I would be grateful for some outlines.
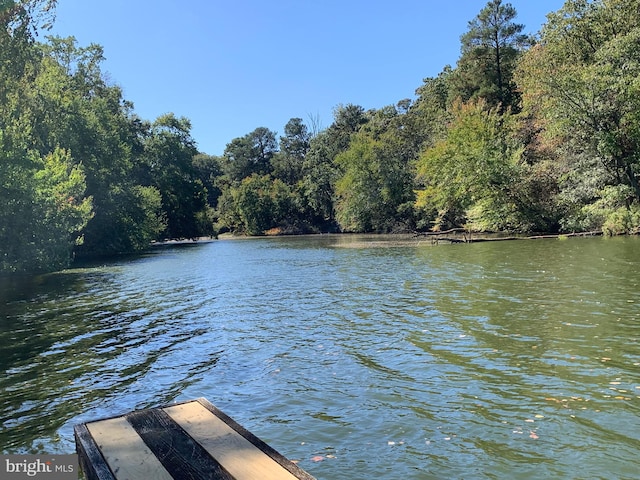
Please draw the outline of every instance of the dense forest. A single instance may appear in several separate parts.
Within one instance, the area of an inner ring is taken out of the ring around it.
[[[221,157],[198,152],[188,119],[168,114],[151,121],[137,117],[132,104],[102,71],[103,49],[98,45],[78,46],[74,38],[42,37],[55,16],[55,0],[0,0],[0,273],[50,271],[68,266],[76,258],[143,251],[155,240],[214,236],[223,231],[250,235],[328,232],[417,232],[462,227],[471,231],[548,232],[602,231],[606,234],[638,233],[640,224],[640,1],[636,0],[567,0],[561,10],[549,14],[547,22],[536,37],[525,36],[512,4],[490,0],[472,21],[461,37],[460,55],[455,66],[445,66],[438,76],[425,79],[412,97],[371,111],[354,104],[336,105],[332,125],[322,130],[313,119],[290,118],[281,137],[264,126],[230,141]]]

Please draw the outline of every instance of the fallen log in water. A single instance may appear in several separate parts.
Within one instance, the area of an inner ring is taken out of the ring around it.
[[[473,234],[462,228],[457,228],[439,232],[420,232],[415,235],[431,238],[433,242],[466,243],[492,242],[499,241],[524,240],[549,239],[557,239],[574,237],[603,236],[602,231],[578,232],[563,234],[547,234],[528,236],[479,236],[474,239]],[[448,237],[441,236],[452,233],[463,233],[462,238]],[[489,234],[477,233],[474,235],[487,235]]]

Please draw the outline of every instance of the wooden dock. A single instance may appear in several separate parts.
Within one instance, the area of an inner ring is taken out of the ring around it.
[[[75,426],[74,431],[81,469],[88,480],[168,480],[172,479],[247,480],[314,480],[314,478],[233,420],[203,398],[161,407],[135,411],[122,416],[89,422]]]

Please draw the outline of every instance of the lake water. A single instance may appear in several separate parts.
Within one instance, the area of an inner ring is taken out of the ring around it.
[[[73,453],[73,424],[151,406],[203,396],[318,479],[423,479],[640,478],[640,238],[541,240],[431,246],[428,242],[399,237],[317,236],[306,237],[223,240],[195,245],[160,247],[143,256],[3,284],[0,293],[0,446],[4,453]]]

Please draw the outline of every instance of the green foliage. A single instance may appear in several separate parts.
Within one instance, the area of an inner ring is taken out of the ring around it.
[[[269,175],[261,175],[254,174],[242,180],[239,186],[233,188],[231,192],[235,212],[229,216],[238,220],[237,229],[250,235],[262,235],[269,229],[286,227],[290,218],[295,215],[294,211],[295,206],[290,188],[279,179],[274,179]]]
[[[163,216],[166,221],[166,228],[163,233],[163,238],[194,238],[213,234],[212,211],[207,202],[207,192],[201,179],[197,178],[197,174],[194,164],[194,158],[198,153],[193,139],[190,134],[191,124],[185,117],[179,118],[170,113],[160,117],[152,124],[148,135],[144,142],[144,155],[152,185],[161,193]]]
[[[209,206],[215,206],[222,192],[219,178],[223,175],[222,170],[222,158],[218,157],[199,153],[193,157],[192,164],[196,176],[202,183],[207,193],[207,202]]]
[[[640,205],[635,203],[629,207],[620,207],[608,215],[603,223],[602,228],[603,233],[608,236],[626,234],[640,234]]]
[[[19,155],[0,151],[0,163],[2,167],[0,174],[0,242],[2,246],[0,262],[0,273],[44,271],[64,268],[70,264],[74,247],[83,241],[80,233],[92,216],[92,199],[85,196],[85,178],[81,168],[73,164],[69,152],[58,149],[43,158],[33,151],[27,153],[28,159],[15,161]]]
[[[409,116],[413,118],[417,128],[413,133],[420,142],[432,144],[437,140],[446,137],[446,126],[449,120],[448,109],[454,104],[450,97],[459,93],[455,92],[452,83],[453,71],[450,66],[446,66],[445,68],[437,77],[424,79],[424,83],[415,92],[419,96],[409,111]]]
[[[571,226],[580,231],[589,231],[600,230],[607,235],[632,234],[640,233],[640,206],[634,198],[634,192],[629,186],[623,185],[607,186],[598,192],[598,199],[592,203],[585,205],[571,217]]]
[[[466,104],[457,104],[452,112],[453,118],[448,128],[446,138],[424,152],[418,163],[418,175],[426,186],[418,194],[417,204],[419,208],[434,207],[439,213],[436,227],[461,226],[467,219],[471,227],[495,230],[513,228],[510,214],[517,209],[511,187],[518,174],[518,166],[522,149],[511,142],[510,132],[511,124],[509,115],[500,115],[496,107],[489,109],[483,100]]]
[[[38,28],[45,28],[55,1],[23,1],[0,1],[0,273],[43,271],[64,268],[70,264],[74,247],[82,241],[81,231],[92,217],[92,200],[86,193],[85,170],[69,152],[58,145],[39,151],[39,120],[44,113],[40,82],[44,66],[35,38]]]
[[[413,207],[414,197],[412,180],[414,176],[413,161],[418,151],[418,145],[412,132],[414,127],[411,116],[400,112],[394,106],[370,113],[369,121],[353,136],[348,149],[336,156],[335,162],[341,175],[336,182],[336,217],[342,230],[346,231],[365,232],[369,231],[384,232],[413,230],[414,223]]]
[[[234,139],[227,145],[224,154],[223,170],[230,180],[234,182],[239,182],[243,179],[254,174],[263,175],[271,172],[271,161],[278,149],[275,133],[263,127],[259,127],[252,132],[242,137]]]
[[[310,148],[303,163],[303,178],[301,184],[303,198],[308,210],[310,219],[321,227],[332,224],[334,217],[334,187],[337,176],[337,169],[333,161],[336,154],[337,148],[329,132],[323,131],[310,141]]]
[[[192,158],[197,152],[184,120],[166,117],[152,126],[131,114],[131,104],[123,99],[121,89],[109,84],[102,73],[103,49],[97,45],[79,48],[73,38],[50,37],[47,43],[36,43],[33,23],[39,14],[37,9],[56,2],[25,2],[14,2],[13,17],[0,17],[11,25],[0,30],[0,124],[3,163],[0,172],[1,183],[6,186],[0,194],[6,202],[3,214],[3,239],[10,236],[21,241],[9,241],[0,248],[4,270],[18,271],[49,270],[66,266],[73,253],[84,256],[134,252],[147,248],[150,242],[169,229],[191,235],[212,232],[211,209],[206,206],[206,190],[193,173],[191,180],[178,176],[180,182],[168,178],[176,171],[169,168],[159,176],[164,180],[153,184],[146,158],[156,155],[170,166],[174,154],[192,170]],[[169,205],[178,205],[170,214],[163,212],[161,200],[168,200]],[[15,27],[24,24],[24,29]]]
[[[624,185],[630,187],[636,202],[640,199],[640,189],[638,177],[640,170],[640,57],[640,26],[637,1],[633,0],[604,0],[596,2],[568,0],[560,11],[550,14],[541,36],[541,42],[524,56],[518,72],[518,81],[524,93],[525,109],[538,117],[542,125],[541,134],[567,147],[560,147],[570,162],[566,165],[569,190],[561,193],[564,197],[573,197],[575,201],[563,222],[566,228],[581,228],[605,221],[602,215],[594,214],[602,209],[595,206],[603,197],[604,187]],[[594,206],[593,212],[585,216],[579,212],[585,204]]]
[[[372,231],[378,212],[379,204],[376,197],[379,193],[379,165],[375,155],[376,141],[363,137],[359,137],[351,143],[350,148],[337,156],[335,160],[337,164],[344,173],[336,184],[337,201],[336,206],[336,217],[343,231],[360,232]]]
[[[271,185],[271,178],[268,176],[260,176],[255,174],[244,179],[234,192],[234,199],[244,231],[250,235],[262,235],[265,231],[273,226],[272,219],[272,201],[270,193]]]
[[[38,216],[46,224],[52,241],[76,235],[72,243],[81,243],[81,237],[77,235],[86,225],[92,215],[92,199],[85,196],[86,185],[84,173],[80,165],[75,165],[68,151],[57,148],[44,158],[42,168],[35,173],[36,194],[35,203],[41,210]],[[69,250],[62,258],[69,258]]]
[[[0,0],[0,29],[6,30],[14,35],[24,41],[32,41],[37,35],[39,30],[47,30],[51,28],[54,15],[54,10],[58,0]]]
[[[285,136],[280,137],[280,148],[282,149],[271,158],[271,164],[273,168],[273,176],[290,185],[294,185],[302,179],[303,173],[303,163],[310,146],[310,135],[306,127],[300,118],[292,118],[285,126]]]
[[[216,221],[215,226],[216,231],[223,233],[230,231],[234,231],[241,232],[243,227],[242,219],[241,219],[235,202],[234,191],[238,188],[233,186],[226,184],[221,186],[221,193],[217,201],[215,212]]]
[[[490,0],[474,20],[469,22],[469,29],[461,38],[462,47],[456,70],[452,75],[452,98],[460,98],[465,102],[474,99],[482,98],[492,107],[498,107],[503,111],[508,109],[515,110],[519,107],[519,95],[513,77],[516,62],[522,50],[530,45],[531,41],[527,36],[522,34],[524,25],[513,22],[517,14],[515,8],[509,3],[503,4],[501,0]]]
[[[354,104],[338,105],[334,110],[334,122],[324,131],[312,139],[303,167],[303,174],[302,189],[305,202],[308,207],[310,218],[324,230],[334,229],[335,213],[335,185],[341,174],[339,164],[333,161],[337,156],[348,149],[353,137],[368,120],[366,113],[362,107]]]
[[[558,201],[559,190],[557,165],[553,162],[544,160],[531,164],[521,162],[518,167],[519,176],[510,187],[511,199],[515,202],[516,210],[512,212],[511,229],[522,233],[545,232],[555,232],[559,230],[563,211]]]
[[[363,108],[354,105],[336,107],[334,121],[330,127],[311,138],[306,127],[299,118],[292,118],[285,127],[285,136],[281,137],[281,150],[277,150],[275,134],[264,128],[260,128],[243,137],[234,139],[227,145],[223,161],[223,174],[218,180],[221,190],[217,207],[218,227],[253,234],[260,234],[267,230],[276,229],[283,232],[325,231],[334,228],[334,201],[335,183],[340,174],[338,166],[334,161],[335,157],[347,148],[353,136],[368,120]],[[275,210],[268,216],[265,205]],[[256,202],[252,207],[251,201]]]
[[[470,23],[461,40],[461,54],[455,68],[447,66],[435,78],[427,78],[416,91],[416,99],[370,111],[352,103],[335,107],[333,124],[321,131],[315,121],[311,133],[300,118],[290,118],[278,143],[275,132],[262,127],[229,142],[221,158],[198,153],[188,119],[167,114],[152,122],[138,118],[118,87],[107,81],[102,71],[103,49],[98,45],[79,47],[74,39],[52,37],[40,44],[36,35],[51,21],[56,0],[0,0],[0,272],[63,269],[74,255],[100,255],[140,251],[160,238],[190,238],[217,233],[214,227],[253,235],[323,231],[391,232],[459,226],[480,230],[551,231],[603,230],[606,234],[637,233],[640,222],[640,19],[637,0],[567,0],[563,8],[550,14],[536,45],[523,33],[512,4],[491,0]]]
[[[162,194],[156,187],[136,185],[129,190],[129,201],[124,204],[120,214],[120,220],[122,225],[123,237],[128,243],[117,248],[116,251],[133,252],[142,251],[148,248],[151,241],[161,238],[161,234],[166,230],[167,224],[166,218],[162,209]]]

